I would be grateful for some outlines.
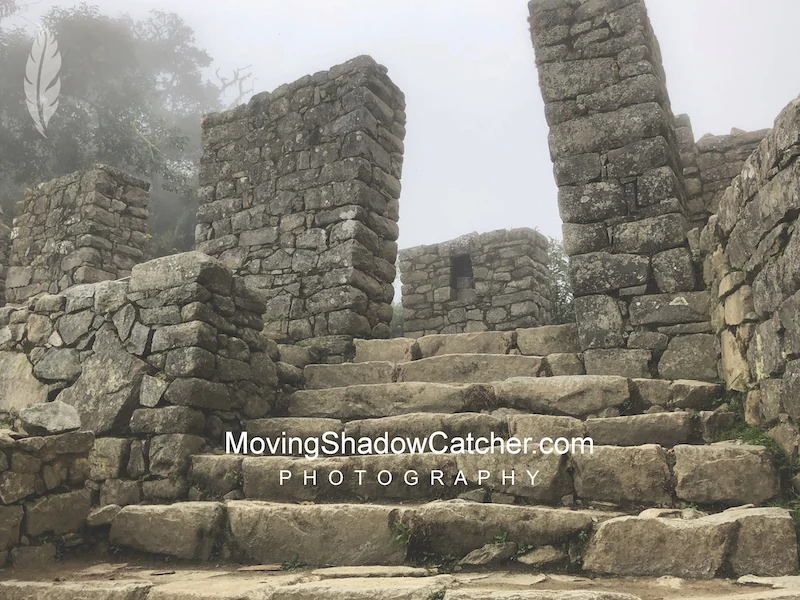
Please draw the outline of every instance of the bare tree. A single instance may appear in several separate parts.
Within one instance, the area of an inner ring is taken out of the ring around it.
[[[223,77],[220,73],[220,69],[216,69],[216,75],[220,83],[219,87],[221,96],[225,95],[231,87],[237,91],[237,95],[228,108],[232,108],[243,102],[244,98],[254,92],[254,86],[251,84],[249,88],[245,88],[245,83],[252,79],[252,73],[248,71],[253,65],[248,65],[244,67],[234,69],[232,78]]]

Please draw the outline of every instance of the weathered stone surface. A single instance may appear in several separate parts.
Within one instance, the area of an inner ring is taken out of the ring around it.
[[[0,551],[4,551],[18,544],[20,536],[20,528],[23,516],[23,508],[20,506],[4,506],[0,508]]]
[[[705,322],[709,320],[710,310],[710,295],[706,292],[682,292],[684,293],[643,296],[634,299],[630,307],[630,320],[633,325],[671,325],[675,324]]]
[[[535,377],[541,374],[544,360],[540,357],[496,354],[448,354],[405,363],[400,363],[397,367],[397,381],[404,382],[476,383],[498,381],[514,377]]]
[[[30,474],[25,474],[7,471],[7,472],[0,474],[0,501],[4,504],[10,504],[22,499],[34,493],[35,489],[35,477]]]
[[[576,324],[565,324],[516,330],[517,346],[523,355],[542,356],[564,353],[576,353],[582,351],[578,339],[578,332]]]
[[[170,406],[156,409],[138,409],[134,411],[130,423],[131,432],[135,434],[160,434],[181,433],[203,435],[206,421],[202,412],[193,408],[181,406]]]
[[[205,439],[194,435],[180,434],[166,434],[153,437],[150,442],[149,461],[151,474],[170,478],[185,475],[188,470],[190,457],[195,454],[200,453],[205,446]]]
[[[585,436],[586,432],[583,421],[572,417],[543,415],[509,415],[507,419],[509,431],[509,435],[517,437],[521,439],[528,438],[535,440],[541,440],[547,437],[555,439],[561,437],[571,439]]]
[[[321,437],[325,432],[332,431],[338,433],[342,431],[344,426],[340,420],[336,419],[312,418],[295,418],[289,417],[279,418],[272,417],[263,419],[255,419],[247,422],[246,429],[248,435],[275,439],[285,434],[288,436],[305,438],[310,437]]]
[[[211,492],[221,497],[241,486],[242,466],[243,457],[234,455],[197,455],[191,457],[191,466],[188,477],[191,482],[197,485],[203,490]]]
[[[420,358],[420,354],[419,347],[416,340],[407,338],[396,338],[388,340],[370,340],[358,339],[354,340],[356,352],[354,360],[355,363],[378,361],[394,362],[395,363],[411,361]]]
[[[97,436],[126,426],[133,410],[138,403],[138,387],[147,368],[145,363],[124,350],[116,339],[116,334],[107,327],[98,332],[94,345],[95,352],[83,365],[83,372],[74,385],[60,393],[56,399],[76,408],[80,416],[83,430],[93,431]]]
[[[134,481],[118,479],[108,479],[102,484],[100,496],[100,506],[116,505],[122,507],[132,505],[138,505],[141,500],[141,485],[138,481]]]
[[[223,533],[225,512],[222,504],[208,503],[184,502],[168,506],[126,506],[117,516],[111,525],[110,542],[113,546],[189,560],[208,560],[215,542]]]
[[[419,412],[454,412],[477,411],[491,407],[495,401],[491,386],[478,384],[462,385],[411,382],[357,386],[324,390],[302,390],[294,393],[289,400],[289,415],[293,417],[308,417],[329,418],[349,420],[390,416]]]
[[[33,368],[24,354],[13,352],[0,352],[0,389],[5,390],[0,399],[0,411],[9,412],[15,412],[30,406],[47,403],[48,388],[33,376]]]
[[[580,346],[583,350],[622,347],[624,343],[624,324],[622,314],[616,300],[610,296],[598,295],[575,298],[574,305],[577,320]]]
[[[719,379],[717,364],[718,358],[716,343],[713,335],[698,334],[674,337],[659,361],[658,370],[660,376],[666,379],[684,379],[704,381],[715,381]]]
[[[387,506],[357,505],[329,505],[299,506],[242,501],[227,503],[230,535],[244,558],[266,564],[282,563],[288,557],[296,557],[304,563],[310,565],[356,566],[370,564],[401,565],[405,560],[405,548],[395,542],[389,519],[392,508]],[[331,555],[330,548],[339,549]]]
[[[542,546],[517,557],[517,562],[524,565],[541,568],[556,563],[560,563],[566,561],[568,557],[564,551],[552,546]]]
[[[506,541],[521,544],[529,543],[537,546],[558,544],[581,531],[589,529],[594,521],[616,515],[594,511],[574,511],[535,507],[475,503],[458,500],[431,503],[417,507],[399,508],[395,514],[398,522],[410,528],[413,535],[424,542],[423,550],[444,555],[451,554],[456,557],[462,557],[485,544],[499,532],[507,532]]]
[[[434,356],[449,354],[507,354],[513,345],[515,338],[514,332],[482,332],[474,333],[432,335],[422,337],[417,340],[421,358],[428,358]]]
[[[309,365],[304,368],[303,372],[306,382],[306,389],[323,389],[353,385],[362,385],[384,383],[390,383],[394,380],[395,364],[390,362],[364,362],[360,363],[345,363],[337,365]]]
[[[598,413],[608,408],[618,407],[630,399],[628,380],[622,377],[602,376],[566,376],[564,377],[532,378],[514,378],[493,385],[499,404],[528,411],[571,416],[584,416]]]
[[[695,289],[697,279],[691,253],[688,248],[675,248],[655,255],[652,259],[653,275],[659,290],[663,292],[672,293],[682,291],[689,291]]]
[[[666,453],[660,446],[650,444],[635,447],[596,446],[591,454],[585,454],[578,452],[572,454],[572,462],[576,495],[586,500],[610,502],[621,505],[658,506],[672,506],[672,499],[668,490],[671,474],[668,466]]]
[[[677,479],[676,490],[678,497],[686,501],[701,504],[721,504],[734,506],[751,503],[757,505],[771,499],[779,493],[780,486],[777,472],[770,456],[764,447],[727,443],[721,443],[708,446],[679,445],[674,448],[675,462],[674,473]]]
[[[222,384],[195,378],[183,378],[174,380],[167,389],[164,396],[166,400],[175,405],[220,410],[230,410],[230,398],[227,388]]]
[[[121,506],[111,504],[92,510],[87,517],[86,524],[90,527],[101,527],[110,525],[121,510]]]
[[[548,376],[558,376],[583,375],[586,373],[584,364],[581,353],[571,353],[567,354],[551,354],[546,357],[546,368]]]
[[[85,489],[61,494],[54,494],[43,497],[25,505],[25,529],[27,535],[39,535],[48,532],[60,534],[75,532],[82,528],[91,509],[91,495],[89,489]]]
[[[153,586],[150,582],[61,582],[56,584],[49,582],[23,582],[11,581],[9,582],[0,582],[0,593],[5,600],[142,600]],[[27,567],[32,565],[26,557],[19,562]],[[52,559],[55,559],[55,547],[51,545]]]
[[[652,358],[652,353],[648,350],[624,349],[599,349],[595,350],[585,350],[584,355],[585,372],[590,375],[614,375],[629,378],[647,378],[651,376],[650,365]]]
[[[505,425],[502,419],[487,414],[473,413],[450,414],[432,413],[414,413],[391,417],[350,421],[343,427],[346,435],[356,438],[365,437],[374,440],[388,432],[393,436],[410,438],[419,437],[426,437],[441,431],[452,437],[465,437],[470,434],[476,437],[490,437],[493,432],[498,437],[504,436]]]
[[[73,349],[59,349],[53,348],[46,352],[42,359],[35,365],[33,371],[37,378],[47,381],[73,380],[81,374],[81,367],[80,358],[77,350]]]
[[[131,440],[126,438],[99,438],[94,442],[94,447],[90,456],[91,473],[92,479],[97,480],[112,479],[117,478],[124,474],[128,460],[131,444]]]
[[[544,98],[548,102],[573,98],[579,95],[599,91],[618,78],[617,67],[612,58],[598,58],[586,60],[574,61],[567,63],[546,63],[539,66],[539,80]]]
[[[650,254],[683,246],[686,242],[685,230],[689,227],[685,219],[679,212],[625,223],[613,227],[611,235],[615,253]]]
[[[200,252],[187,252],[156,259],[136,266],[132,269],[130,283],[130,292],[158,291],[191,283],[196,283],[203,286],[211,292],[230,295],[232,283],[230,272],[215,259]]]
[[[585,422],[586,435],[592,438],[595,444],[606,446],[636,446],[653,443],[658,444],[666,448],[670,448],[676,445],[689,443],[694,435],[694,429],[691,414],[687,412],[665,412],[660,413],[619,417],[590,419]]]
[[[604,252],[596,252],[572,257],[570,261],[570,276],[572,280],[574,293],[578,296],[583,296],[602,293],[640,285],[646,284],[649,278],[650,268],[649,258],[632,254],[612,254]]]
[[[458,563],[462,565],[479,566],[501,565],[510,561],[516,554],[519,546],[515,543],[504,542],[500,543],[486,544],[481,548],[471,552]]]
[[[49,403],[28,407],[20,412],[20,417],[26,430],[31,434],[38,435],[58,434],[79,429],[81,425],[80,418],[75,408],[60,401],[55,401]]]
[[[719,523],[705,518],[689,520],[666,518],[653,518],[627,516],[604,521],[594,531],[586,551],[583,566],[584,570],[601,574],[620,576],[671,576],[698,579],[708,579],[714,577],[723,565],[729,541],[736,530],[735,522]]]
[[[706,518],[711,521],[724,522],[737,522],[738,530],[730,552],[729,559],[733,572],[737,575],[751,575],[777,577],[796,575],[798,570],[798,556],[795,531],[790,513],[786,509],[774,508],[750,508],[746,509],[732,509]]]

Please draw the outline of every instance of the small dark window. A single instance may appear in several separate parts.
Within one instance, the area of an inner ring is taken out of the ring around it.
[[[468,255],[451,256],[451,298],[461,300],[473,298],[475,285],[471,257]]]

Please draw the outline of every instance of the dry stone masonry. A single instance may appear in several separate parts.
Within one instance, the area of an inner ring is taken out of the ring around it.
[[[524,228],[512,230],[501,230],[483,234],[473,233],[445,243],[411,248],[400,252],[400,266],[403,285],[402,297],[405,334],[410,337],[439,333],[456,333],[514,329],[549,324],[552,312],[552,300],[548,297],[551,289],[551,277],[548,267],[548,240],[536,230]]]
[[[0,307],[4,306],[6,301],[5,296],[5,282],[7,275],[8,266],[10,261],[10,238],[11,230],[5,223],[2,208],[0,208]]]
[[[687,201],[678,144],[658,46],[642,0],[557,1],[535,0],[529,3],[530,23],[550,132],[550,148],[559,195],[565,247],[571,259],[576,315],[588,373],[622,372],[639,378],[649,373],[669,377],[716,379],[716,364],[707,363],[681,374],[682,366],[661,355],[674,343],[674,350],[703,341],[703,349],[713,344],[713,337],[683,339],[682,334],[708,333],[707,296],[699,287],[687,237]]]
[[[711,288],[713,325],[720,342],[722,370],[728,388],[748,393],[746,415],[749,423],[768,429],[794,464],[800,450],[800,431],[797,424],[800,419],[800,291],[800,237],[797,232],[800,201],[800,100],[794,100],[779,116],[754,153],[745,162],[741,171],[721,196],[718,214],[711,217],[701,236],[706,284]]]
[[[320,345],[327,339],[332,361],[352,352],[352,337],[389,337],[397,248],[399,204],[405,118],[403,94],[386,75],[386,69],[367,57],[362,57],[253,98],[249,104],[226,113],[208,116],[203,123],[204,149],[201,172],[201,204],[198,212],[197,249],[216,257],[254,288],[265,290],[269,296],[265,317],[269,334],[278,341],[309,341]]]
[[[143,260],[147,228],[149,184],[109,167],[100,165],[85,173],[77,172],[26,190],[23,198],[18,204],[12,230],[11,264],[6,281],[6,295],[8,303],[19,303],[40,293],[58,293],[74,285],[117,279],[129,275],[133,266]]]

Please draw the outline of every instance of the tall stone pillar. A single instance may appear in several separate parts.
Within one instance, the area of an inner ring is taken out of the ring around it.
[[[273,339],[317,346],[331,362],[341,361],[352,349],[352,337],[389,337],[397,250],[400,185],[405,127],[405,97],[386,75],[386,69],[368,57],[361,57],[255,97],[248,104],[222,114],[210,115],[203,121],[203,155],[200,178],[201,194],[196,237],[197,249],[218,258],[252,287],[262,289],[267,296],[266,331]]]
[[[687,239],[687,206],[680,154],[658,46],[643,0],[532,0],[529,4],[531,30],[550,135],[549,144],[557,184],[565,247],[570,257],[578,326],[589,372],[621,374],[637,377],[662,375],[659,364],[674,335],[705,330],[709,318],[707,298],[692,293],[699,282]]]

